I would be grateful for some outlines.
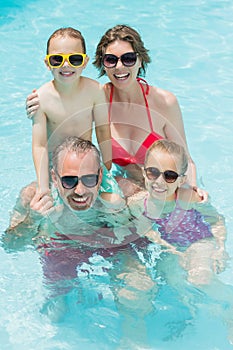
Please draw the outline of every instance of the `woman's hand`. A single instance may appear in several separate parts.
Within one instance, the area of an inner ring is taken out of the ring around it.
[[[197,191],[197,193],[201,199],[201,203],[204,203],[208,201],[209,197],[209,196],[208,192],[203,189],[199,188],[195,186],[193,186],[193,189],[196,193]]]
[[[26,107],[27,117],[30,119],[32,119],[36,112],[39,107],[39,97],[36,90],[34,89],[32,93],[27,96],[26,103]]]

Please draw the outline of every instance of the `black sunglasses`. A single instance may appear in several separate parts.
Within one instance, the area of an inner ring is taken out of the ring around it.
[[[125,67],[131,67],[136,64],[138,54],[134,52],[129,52],[117,57],[116,55],[110,54],[105,54],[103,57],[103,65],[107,68],[112,68],[116,67],[119,59]]]
[[[148,179],[150,180],[154,180],[158,179],[160,175],[162,175],[164,179],[167,183],[174,183],[177,179],[179,176],[183,176],[185,175],[180,175],[174,171],[170,170],[167,170],[163,172],[161,172],[158,168],[154,167],[147,167],[149,168],[145,168],[144,170]]]
[[[80,177],[76,176],[66,176],[60,177],[61,183],[64,189],[71,189],[77,186],[79,182],[79,180],[81,181],[83,185],[89,188],[95,187],[98,183],[99,177],[99,171],[98,169],[98,174],[92,174],[84,175]]]

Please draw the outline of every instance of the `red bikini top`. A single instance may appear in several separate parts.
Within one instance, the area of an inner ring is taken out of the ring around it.
[[[156,141],[162,139],[163,137],[153,131],[152,119],[148,102],[146,95],[148,95],[149,91],[149,86],[145,80],[141,78],[137,78],[143,94],[149,122],[151,132],[149,134],[144,141],[140,146],[135,155],[130,154],[129,152],[118,143],[116,139],[112,138],[112,162],[121,166],[126,166],[130,164],[137,164],[141,165],[144,164],[145,158],[146,153],[148,148]],[[113,99],[114,86],[112,84],[111,86],[109,106],[109,121],[111,124],[111,110]],[[146,91],[144,91],[144,84],[141,83],[142,80],[146,85]]]

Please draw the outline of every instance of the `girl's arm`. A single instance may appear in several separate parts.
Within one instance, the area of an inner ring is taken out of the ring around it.
[[[172,245],[163,239],[161,237],[159,232],[157,231],[151,230],[144,235],[152,242],[162,246],[165,247],[167,252],[170,252],[177,255],[181,255],[182,256],[183,254],[177,250],[175,246]]]
[[[227,237],[227,233],[225,224],[225,220],[223,215],[219,214],[215,207],[211,205],[208,201],[207,203],[196,203],[195,209],[199,211],[204,217],[205,221],[209,223],[211,227],[211,231],[215,241],[215,246],[216,248],[212,256],[213,264],[214,271],[217,273],[222,272],[225,268],[228,257],[225,247],[225,242]]]

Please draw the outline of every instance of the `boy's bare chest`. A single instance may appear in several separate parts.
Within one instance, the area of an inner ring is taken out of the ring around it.
[[[84,101],[79,98],[71,101],[51,101],[50,105],[47,106],[46,114],[48,119],[48,126],[51,132],[53,131],[62,125],[62,129],[72,129],[73,127],[90,128],[92,124],[92,116],[93,104],[92,104],[86,100]]]
[[[92,114],[93,106],[93,101],[87,99],[83,99],[79,97],[75,98],[71,99],[73,100],[61,100],[57,99],[51,100],[46,109],[46,113],[48,117],[51,122],[63,121],[68,118],[78,119],[85,118]]]

